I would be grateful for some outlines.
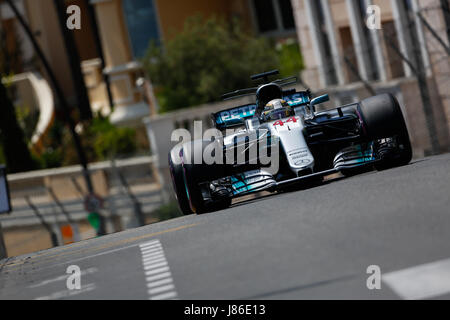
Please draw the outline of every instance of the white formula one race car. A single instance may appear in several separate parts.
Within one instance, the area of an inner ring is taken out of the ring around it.
[[[221,111],[212,115],[215,128],[223,132],[238,128],[234,133],[212,141],[191,141],[172,149],[168,156],[174,190],[181,210],[185,214],[200,214],[225,209],[231,205],[232,199],[261,191],[280,192],[298,186],[308,186],[311,181],[320,182],[324,176],[339,172],[347,177],[373,169],[382,170],[398,166],[406,165],[412,160],[412,150],[406,125],[399,103],[393,95],[389,94],[378,95],[359,102],[320,112],[316,111],[316,106],[329,100],[328,94],[312,99],[310,91],[283,90],[284,86],[296,83],[296,78],[283,79],[270,82],[267,78],[279,72],[273,71],[253,76],[252,80],[265,79],[264,84],[254,88],[240,90],[224,95],[225,100],[245,95],[255,95],[256,103]],[[203,155],[208,152],[220,160],[213,163],[206,161],[194,162],[195,154]]]

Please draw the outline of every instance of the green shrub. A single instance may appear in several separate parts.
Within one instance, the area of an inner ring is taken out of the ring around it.
[[[163,49],[155,45],[151,45],[143,62],[145,68],[153,82],[158,87],[157,94],[162,112],[219,100],[221,94],[241,88],[250,87],[255,84],[249,78],[253,74],[274,69],[279,66],[278,57],[274,44],[267,39],[250,36],[242,30],[239,23],[228,23],[221,19],[213,18],[205,20],[197,15],[187,20],[183,31],[177,34],[167,42]]]
[[[34,162],[35,161],[40,168],[55,168],[60,167],[63,161],[63,159],[62,150],[60,149],[46,148],[43,153],[39,156],[32,154]]]
[[[110,130],[103,133],[99,135],[94,143],[94,147],[97,157],[101,160],[108,159],[108,158],[126,155],[129,155],[135,152],[136,148],[136,144],[135,139],[136,135],[134,130],[129,128],[118,128],[115,130]]]
[[[40,111],[38,110],[33,110],[27,106],[19,106],[15,105],[16,116],[17,120],[24,133],[26,141],[30,141],[34,133],[39,119]]]
[[[116,158],[134,155],[137,151],[136,134],[135,130],[130,128],[120,128],[115,126],[110,123],[109,119],[101,116],[97,116],[89,123],[85,123],[80,136],[88,162],[96,162]],[[51,168],[77,164],[79,163],[78,155],[74,146],[72,137],[67,127],[63,125],[60,121],[56,120],[44,140],[44,151],[38,155],[34,155],[34,161],[42,168]]]
[[[136,140],[136,133],[134,129],[117,127],[110,123],[109,119],[101,116],[96,116],[89,125],[86,126],[81,136],[82,141],[90,161],[98,161],[105,160],[117,157],[128,156],[134,153],[137,149]]]

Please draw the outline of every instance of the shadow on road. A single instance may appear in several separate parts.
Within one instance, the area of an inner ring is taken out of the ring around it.
[[[329,285],[334,283],[341,282],[353,279],[356,276],[352,275],[347,275],[349,276],[345,276],[337,278],[311,283],[312,284],[301,285],[273,291],[240,299],[238,300],[245,300],[266,299],[272,297],[276,295],[285,294],[303,290],[310,289],[322,286]]]
[[[256,195],[255,194],[254,198],[250,199],[239,200],[230,207],[232,208],[236,208],[240,206],[246,205],[266,200],[272,197],[283,194],[287,194],[297,192],[308,190],[312,190],[312,189],[327,185],[333,182],[337,182],[348,178],[341,176],[331,178],[327,179],[319,183],[311,183],[306,185],[302,184],[292,186],[281,191],[276,192],[267,194],[267,192],[260,196]]]

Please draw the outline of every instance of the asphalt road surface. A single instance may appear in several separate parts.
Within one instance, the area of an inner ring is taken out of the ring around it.
[[[312,189],[275,195],[237,205],[227,210],[202,216],[188,216],[67,246],[0,261],[0,299],[261,299],[450,299],[450,154],[415,161],[411,165],[382,172],[373,172],[345,179],[338,179]],[[73,264],[81,269],[81,289],[69,291],[67,268]],[[372,290],[367,288],[368,277]],[[377,276],[381,272],[381,283]]]

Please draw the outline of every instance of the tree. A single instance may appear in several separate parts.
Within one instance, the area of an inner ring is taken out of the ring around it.
[[[216,101],[224,93],[241,88],[255,86],[249,78],[253,74],[277,68],[279,64],[278,56],[273,44],[266,38],[254,37],[244,32],[236,21],[229,23],[215,17],[205,20],[198,15],[187,20],[183,30],[165,43],[164,49],[152,43],[144,60],[144,66],[153,82],[158,88],[158,98],[163,112],[209,102]]]
[[[34,168],[34,164],[31,155],[27,146],[23,132],[18,123],[15,111],[14,106],[8,96],[7,90],[1,80],[0,83],[0,105],[1,109],[0,124],[0,140],[2,144],[4,154],[9,172],[19,172],[32,170]]]
[[[3,82],[3,78],[11,74],[20,64],[20,43],[15,35],[12,47],[7,45],[8,41],[5,31],[1,31],[0,34],[0,142],[2,146],[2,154],[6,162],[9,172],[19,172],[32,170],[34,167],[34,163],[27,145],[24,134],[17,120],[15,108],[8,95],[7,90]]]

